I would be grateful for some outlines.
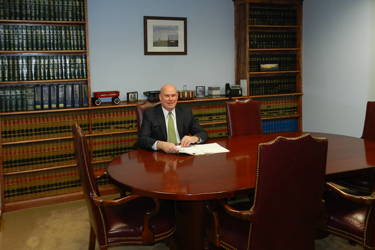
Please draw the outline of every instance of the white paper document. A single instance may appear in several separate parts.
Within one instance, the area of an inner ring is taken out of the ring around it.
[[[209,143],[207,144],[198,144],[190,145],[187,147],[182,147],[179,145],[176,147],[179,149],[179,153],[183,153],[193,155],[201,155],[210,154],[221,153],[230,152],[230,151],[216,143]]]

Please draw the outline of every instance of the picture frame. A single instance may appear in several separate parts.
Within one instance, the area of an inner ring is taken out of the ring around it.
[[[262,72],[275,71],[279,71],[279,64],[260,64],[260,71]]]
[[[205,97],[205,86],[196,86],[196,92],[195,90],[196,96],[197,97]]]
[[[127,92],[127,102],[129,103],[133,102],[137,102],[138,100],[138,92]]]
[[[187,18],[181,17],[166,17],[148,16],[144,16],[144,55],[187,55]]]

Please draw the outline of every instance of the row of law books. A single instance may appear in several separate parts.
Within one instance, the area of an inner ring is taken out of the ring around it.
[[[206,132],[207,132],[210,139],[223,138],[227,137],[228,135],[227,129],[227,125],[225,124],[214,124],[210,125],[204,125],[202,126]]]
[[[283,119],[278,119],[264,120],[262,121],[262,125],[263,133],[268,133],[287,132],[297,132],[298,130],[298,118],[285,118]]]
[[[297,115],[298,113],[298,98],[294,96],[288,96],[284,97],[277,97],[261,98],[260,100],[261,116],[264,117],[273,117],[280,116]]]
[[[89,107],[89,100],[88,87],[87,83],[60,83],[58,84],[48,84],[26,85],[4,85],[0,86],[0,102],[1,106],[0,108],[1,112],[6,112],[27,111],[38,110],[61,109],[70,108]]]
[[[62,1],[56,0],[0,0],[0,19],[13,20],[28,20],[51,21],[85,21],[84,0],[66,0]]]
[[[296,9],[273,9],[249,8],[249,25],[265,25],[288,26],[293,26],[297,25],[297,13]]]
[[[267,95],[274,94],[295,93],[296,91],[296,77],[294,76],[281,76],[276,77],[255,77],[250,78],[249,90],[249,94],[252,95]]]
[[[86,34],[84,26],[37,26],[15,25],[0,25],[0,51],[37,51],[70,50],[86,50]]]
[[[207,102],[202,102],[184,103],[178,104],[183,106],[190,107],[192,110],[194,118],[200,123],[215,122],[226,121],[226,110],[225,101],[209,101]]]
[[[75,164],[75,157],[73,144],[72,140],[63,140],[59,141],[57,140],[55,141],[39,143],[32,143],[17,145],[3,147],[3,169],[4,173],[21,171],[28,170],[40,169],[50,167],[61,166],[66,165]]]
[[[116,132],[127,130],[133,130],[137,129],[137,119],[135,107],[121,107],[123,108],[109,109],[97,109],[91,111],[92,131],[93,133]]]
[[[31,140],[38,140],[48,138],[67,137],[72,136],[72,125],[76,123],[80,124],[81,127],[85,133],[89,133],[88,112],[86,111],[74,111],[70,112],[59,112],[45,113],[21,115],[3,116],[1,120],[1,126],[2,142],[26,141]]]
[[[64,168],[52,170],[4,176],[4,196],[6,202],[33,199],[58,195],[80,191],[82,190],[80,179],[76,167],[71,167],[67,168]],[[97,180],[98,186],[106,186],[110,185],[108,178],[104,177]],[[104,170],[106,168],[106,164],[94,164],[94,171]]]
[[[296,55],[294,54],[272,55],[255,55],[253,54],[249,56],[249,71],[252,72],[259,72],[263,71],[261,67],[262,64],[277,64],[278,68],[276,71],[292,71],[296,70]]]
[[[296,43],[297,39],[296,32],[250,32],[249,35],[249,48],[252,49],[264,49],[285,48],[296,48],[297,44]]]
[[[93,161],[112,160],[113,158],[130,151],[134,150],[134,146],[137,141],[137,133],[127,133],[125,134],[120,134],[107,136],[93,137],[92,144]]]
[[[30,81],[51,80],[74,79],[87,79],[87,66],[86,55],[50,55],[48,56],[0,56],[0,81]]]

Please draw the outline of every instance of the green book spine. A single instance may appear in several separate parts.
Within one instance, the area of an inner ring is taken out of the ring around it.
[[[77,16],[77,9],[78,7],[77,0],[71,0],[72,2],[72,9],[73,17],[73,21],[78,21]]]
[[[73,0],[69,0],[67,1],[68,7],[68,21],[73,21],[73,12],[72,14],[73,8]]]
[[[77,35],[77,26],[70,27],[72,28],[72,39],[73,37],[72,42],[73,42],[72,45],[73,50],[78,50]]]
[[[77,79],[76,64],[76,56],[72,55],[70,57],[70,73],[71,79]]]
[[[7,20],[9,19],[9,1],[11,0],[4,0],[4,19]]]
[[[9,112],[11,111],[10,104],[11,93],[10,92],[10,86],[6,86],[4,87],[5,103],[5,109],[6,111],[4,112]]]
[[[14,49],[14,27],[15,26],[11,25],[10,24],[8,33],[9,37],[9,50],[13,51]]]
[[[83,0],[79,0],[79,8],[80,6],[79,11],[79,21],[85,21],[85,16],[84,11],[85,13],[84,8],[84,4]]]
[[[20,20],[21,18],[20,0],[14,0],[15,17],[16,20]]]
[[[5,40],[4,44],[5,50],[10,50],[9,32],[9,27],[10,27],[9,25],[5,25],[4,28],[4,42]]]
[[[26,20],[26,0],[21,0],[20,3],[21,21],[22,20]]]
[[[62,60],[61,55],[58,55],[57,58],[57,67],[58,65],[57,72],[57,76],[59,80],[62,79],[63,79],[62,73],[62,69],[61,60]]]
[[[27,30],[25,25],[22,25],[22,41],[21,50],[25,51],[28,50],[27,43]]]
[[[37,0],[30,0],[30,5],[31,9],[30,12],[30,16],[31,20],[36,20],[36,11],[35,13],[36,9],[35,2]]]
[[[26,94],[26,85],[22,85],[20,86],[21,90],[21,111],[26,111],[27,109]]]
[[[83,79],[87,79],[87,62],[86,55],[82,55],[82,75],[83,73],[82,77]]]
[[[81,27],[76,27],[77,44],[77,48],[78,50],[82,50],[82,40]]]
[[[80,55],[77,55],[76,58],[76,67],[77,75],[76,73],[77,79],[81,79],[83,78],[82,63],[82,57],[84,56]]]
[[[14,70],[13,65],[14,61],[13,58],[14,60],[13,56],[9,56],[8,59],[8,79],[9,81],[13,81],[14,79]]]
[[[47,50],[51,50],[51,46],[50,33],[50,26],[45,26],[45,49]]]
[[[61,31],[61,37],[60,41],[61,45],[61,50],[66,50],[66,26],[62,26],[60,27]]]
[[[37,50],[41,51],[42,49],[42,37],[41,26],[36,26],[37,42]]]
[[[54,7],[55,21],[60,21],[59,5],[59,0],[55,0],[54,3]]]
[[[3,63],[2,62],[3,66],[3,81],[9,81],[9,75],[8,60],[8,56],[4,56],[2,57]]]
[[[62,2],[63,14],[63,21],[68,21],[68,2],[67,0],[63,0]]]
[[[44,6],[44,11],[45,19],[46,21],[50,20],[50,8],[49,4],[50,6],[49,0],[42,0],[44,1],[44,5],[43,8]]]
[[[15,86],[11,86],[10,89],[10,111],[12,112],[16,111],[16,88]]]
[[[31,66],[30,68],[31,72],[31,76],[30,80],[35,81],[36,79],[36,56],[30,56],[30,62]]]
[[[49,78],[47,79],[51,80],[54,80],[54,56],[48,56],[49,60],[48,62],[49,64]]]
[[[31,50],[37,50],[37,26],[33,26],[31,27],[32,33],[32,46]]]
[[[59,65],[58,62],[58,56],[53,56],[53,65],[54,63],[53,78],[54,80],[58,80],[59,79],[58,72]]]
[[[61,75],[62,79],[66,79],[66,70],[65,61],[66,63],[65,55],[61,55],[60,65],[61,69]]]
[[[25,11],[26,15],[26,20],[31,20],[31,0],[25,0],[26,2],[26,8],[25,6],[26,13]]]
[[[49,9],[50,11],[49,10],[50,19],[48,20],[52,21],[55,21],[55,0],[49,0]]]
[[[65,27],[65,38],[66,50],[72,50],[71,45],[71,38],[70,27],[66,26]]]
[[[51,26],[53,27],[52,32],[53,30],[53,46],[54,50],[58,50],[59,49],[58,46],[58,30],[57,26]]]
[[[35,96],[34,105],[35,103],[34,109],[37,110],[41,110],[42,108],[42,87],[40,85],[36,85],[34,90],[35,92]]]
[[[35,109],[35,90],[34,86],[28,85],[26,85],[26,110],[30,111]]]
[[[0,56],[0,81],[3,81],[3,56]]]
[[[42,56],[42,58],[44,62],[44,69],[45,73],[44,74],[45,80],[46,80],[50,79],[49,70],[49,57],[47,56]]]
[[[5,30],[4,25],[0,25],[0,50],[3,51],[5,50]]]
[[[44,10],[45,12],[44,4],[44,0],[38,0],[39,4],[38,2],[39,10],[39,20],[44,21],[45,19],[45,15]]]
[[[45,73],[45,66],[44,62],[45,64],[44,56],[40,56],[38,57],[39,63],[39,72],[40,80],[46,80]]]
[[[4,19],[4,0],[0,0],[0,19]]]
[[[15,104],[16,108],[16,111],[22,111],[22,100],[21,91],[21,87],[22,86],[18,85],[14,87],[15,89],[15,94],[16,106]]]
[[[19,64],[19,60],[18,62],[19,57],[18,56],[14,56],[12,57],[13,65],[13,80],[15,81],[19,81],[20,79]]]
[[[62,50],[62,26],[56,26],[57,38],[57,50]]]
[[[5,101],[5,88],[4,86],[0,86],[0,111],[2,112],[6,112]]]
[[[13,28],[13,32],[14,46],[14,50],[17,50],[15,51],[19,50],[19,47],[21,43],[22,45],[22,41],[20,44],[19,37],[19,26],[14,26]]]
[[[17,27],[18,31],[18,50],[21,50],[19,51],[23,50],[23,27],[22,25],[18,25]]]
[[[22,75],[23,79],[21,80],[26,81],[28,78],[28,71],[27,56],[22,56]]]
[[[46,28],[45,26],[41,26],[40,28],[41,32],[40,30],[41,34],[41,48],[42,50],[46,50],[46,36],[45,31],[46,33]]]
[[[86,50],[86,37],[85,26],[81,26],[81,34],[80,39],[81,37],[81,42],[82,50]]]
[[[71,79],[71,69],[70,65],[71,59],[71,55],[65,55],[65,79]]]
[[[38,56],[35,56],[35,80],[41,81],[39,80],[41,80],[40,71],[41,71],[40,66],[40,58],[42,57]]]
[[[27,50],[32,50],[33,39],[32,38],[32,27],[30,26],[26,26],[26,34],[27,46]]]
[[[15,20],[15,9],[14,0],[9,0],[9,19],[11,20]]]

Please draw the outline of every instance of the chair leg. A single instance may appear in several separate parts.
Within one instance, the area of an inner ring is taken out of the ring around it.
[[[89,246],[88,250],[95,250],[96,236],[94,231],[90,223],[90,231],[89,242]]]

